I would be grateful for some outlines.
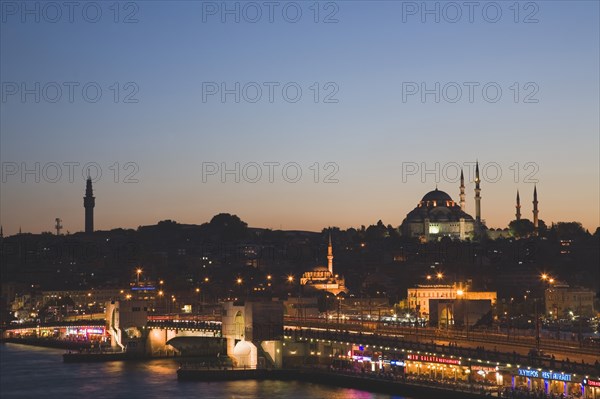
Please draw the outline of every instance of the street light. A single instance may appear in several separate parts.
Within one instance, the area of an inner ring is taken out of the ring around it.
[[[542,281],[546,281],[550,284],[553,284],[555,281],[555,279],[546,273],[542,273],[540,277]]]
[[[438,272],[437,274],[437,278],[440,279],[444,278],[443,277],[443,273],[442,272]]]
[[[136,271],[137,280],[137,284],[139,287],[140,274],[141,274],[143,270],[141,268],[137,268]]]
[[[466,329],[467,341],[469,338],[469,320],[468,305],[468,301],[466,297],[466,291],[462,290],[463,289],[458,289],[456,293],[460,300],[461,298],[462,300],[464,296],[465,303],[464,301],[465,306],[466,320]]]
[[[161,300],[158,301],[161,302],[162,302],[162,299],[164,296],[164,292],[163,290],[159,290],[157,293],[157,295]],[[166,306],[164,306],[164,302],[163,304],[160,305],[164,307],[162,308],[166,308]],[[163,313],[165,310],[166,309],[162,309]]]

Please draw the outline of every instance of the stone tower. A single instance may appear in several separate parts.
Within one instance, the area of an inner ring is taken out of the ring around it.
[[[85,218],[85,233],[92,233],[94,230],[94,216],[95,198],[93,195],[92,182],[91,177],[88,176],[86,183],[86,193],[84,198]]]

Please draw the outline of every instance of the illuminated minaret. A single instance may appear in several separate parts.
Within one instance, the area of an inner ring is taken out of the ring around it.
[[[537,192],[537,188],[538,187],[534,186],[533,201],[533,216],[534,234],[537,235],[538,233],[538,212],[539,214],[538,205]]]
[[[462,211],[465,211],[465,194],[464,177],[462,168],[461,167],[460,186],[460,207]]]
[[[331,234],[329,234],[329,240],[327,256],[328,264],[328,268],[329,272],[333,275],[333,255],[331,238]]]
[[[517,221],[521,219],[521,213],[520,209],[521,209],[519,192],[517,189],[516,202],[516,215],[515,213],[516,219]]]
[[[480,203],[481,199],[480,192],[481,192],[480,185],[479,169],[478,165],[478,161],[476,162],[475,179],[475,192],[476,220],[477,222],[481,222],[481,210]]]
[[[86,193],[84,198],[85,218],[85,233],[92,233],[94,230],[93,211],[95,204],[95,197],[93,196],[92,181],[89,174],[86,183]]]

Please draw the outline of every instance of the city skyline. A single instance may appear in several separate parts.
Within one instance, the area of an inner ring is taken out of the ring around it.
[[[319,13],[305,4],[298,22],[278,11],[269,22],[266,9],[255,23],[239,2],[239,15],[228,14],[213,2],[180,2],[173,8],[154,2],[133,2],[137,7],[116,10],[105,7],[97,23],[75,11],[72,23],[66,10],[57,23],[47,20],[54,15],[42,8],[39,16],[4,9],[1,37],[2,102],[1,135],[2,181],[0,217],[5,233],[51,231],[55,218],[62,218],[65,231],[83,231],[81,200],[86,165],[97,165],[103,176],[93,184],[99,200],[95,209],[97,229],[134,228],[168,218],[184,223],[201,223],[222,212],[236,214],[253,226],[314,231],[326,226],[354,227],[382,220],[397,227],[424,194],[438,186],[456,201],[459,195],[456,168],[443,168],[454,162],[470,170],[477,159],[489,167],[482,180],[482,217],[489,227],[505,227],[514,217],[515,193],[521,191],[523,217],[531,219],[531,192],[537,182],[540,199],[540,219],[550,222],[578,221],[591,231],[600,225],[598,86],[599,35],[597,2],[542,2],[534,9],[503,4],[499,21],[477,9],[470,22],[466,8],[457,22],[440,2],[438,15],[428,14],[413,2],[362,2],[320,3]],[[466,211],[474,215],[473,180],[466,177]],[[224,184],[214,165],[232,170],[239,163],[239,184],[231,173]],[[302,178],[294,184],[295,168],[282,176],[283,165],[298,164]],[[417,164],[419,173],[403,176],[403,169]],[[439,162],[439,179],[420,172],[434,169]],[[270,162],[278,162],[272,183],[268,176]],[[262,168],[259,180],[254,182],[256,163]]]
[[[178,220],[167,217],[163,219],[157,220],[153,223],[138,224],[137,226],[129,226],[119,225],[106,228],[94,229],[94,216],[95,198],[93,195],[95,190],[92,186],[92,180],[89,176],[85,182],[85,194],[83,204],[84,211],[83,230],[71,230],[62,225],[60,227],[61,230],[65,230],[69,233],[75,233],[84,231],[90,233],[96,230],[109,230],[121,228],[128,229],[146,225],[152,225],[157,223],[162,220],[172,220],[184,224],[201,224],[207,222],[215,215],[221,213],[226,213],[237,214],[233,212],[221,211],[208,216],[206,220],[202,221],[192,221]],[[505,226],[493,226],[485,225],[489,228],[508,228],[508,222],[521,219],[527,219],[535,222],[535,216],[533,203],[537,201],[536,193],[538,185],[534,185],[531,195],[532,203],[530,207],[531,217],[527,216],[527,206],[523,207],[521,204],[520,193],[518,189],[516,195],[513,207],[513,218],[509,219]],[[371,222],[348,226],[332,224],[314,228],[282,228],[249,224],[250,227],[290,230],[302,230],[318,232],[325,228],[332,227],[338,227],[342,229],[355,228],[365,225],[374,224],[375,221]],[[472,213],[476,216],[476,196],[473,201],[471,207],[468,207],[469,201],[465,200],[464,209],[467,214]],[[11,235],[20,232],[24,232],[39,233],[52,231],[51,229],[38,231],[23,231],[23,226],[20,225],[15,233],[8,230],[6,235]],[[547,221],[541,218],[549,228],[552,223],[565,222],[581,222],[574,220],[557,220]],[[397,224],[387,223],[386,219],[377,219],[400,229],[402,224]],[[73,220],[78,219],[74,214],[66,220]],[[465,193],[463,183],[461,182],[460,192]],[[593,233],[596,229],[590,229],[583,225],[583,227]],[[56,227],[57,219],[63,222],[62,218],[55,218],[54,222]],[[441,186],[436,184],[434,190],[437,191]],[[456,197],[462,203],[462,195]],[[453,200],[456,198],[449,193]],[[439,192],[445,192],[441,188]],[[458,205],[459,201],[453,201]],[[485,222],[486,218],[480,218]],[[68,214],[74,213],[69,210]],[[241,220],[246,220],[242,216]]]
[[[600,0],[531,1],[353,0],[294,1],[190,0],[74,1],[0,0],[0,376],[0,397],[179,397],[312,398],[600,398]]]

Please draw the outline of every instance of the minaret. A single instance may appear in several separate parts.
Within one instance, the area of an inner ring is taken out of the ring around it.
[[[481,221],[481,210],[480,203],[481,199],[480,192],[481,192],[480,185],[479,168],[478,165],[478,161],[476,161],[475,180],[475,192],[476,220],[479,224]]]
[[[63,220],[59,218],[55,218],[56,225],[55,223],[56,235],[59,236],[60,234],[60,232],[63,227],[61,223],[62,221]]]
[[[516,219],[517,221],[521,219],[521,213],[520,209],[521,209],[519,192],[517,189],[516,202],[516,215],[515,213]]]
[[[86,183],[86,193],[84,198],[85,218],[85,233],[93,233],[94,229],[93,211],[95,204],[95,197],[93,196],[92,181],[89,174]]]
[[[462,168],[461,167],[460,184],[460,207],[462,211],[465,211],[465,193],[464,176]]]
[[[537,188],[538,187],[534,186],[533,201],[533,216],[534,234],[537,235],[538,233],[538,224],[539,226],[538,219],[538,212],[539,214],[538,205],[537,192]]]
[[[331,238],[331,234],[329,234],[329,240],[327,256],[328,264],[328,268],[329,272],[333,275],[333,255]]]

